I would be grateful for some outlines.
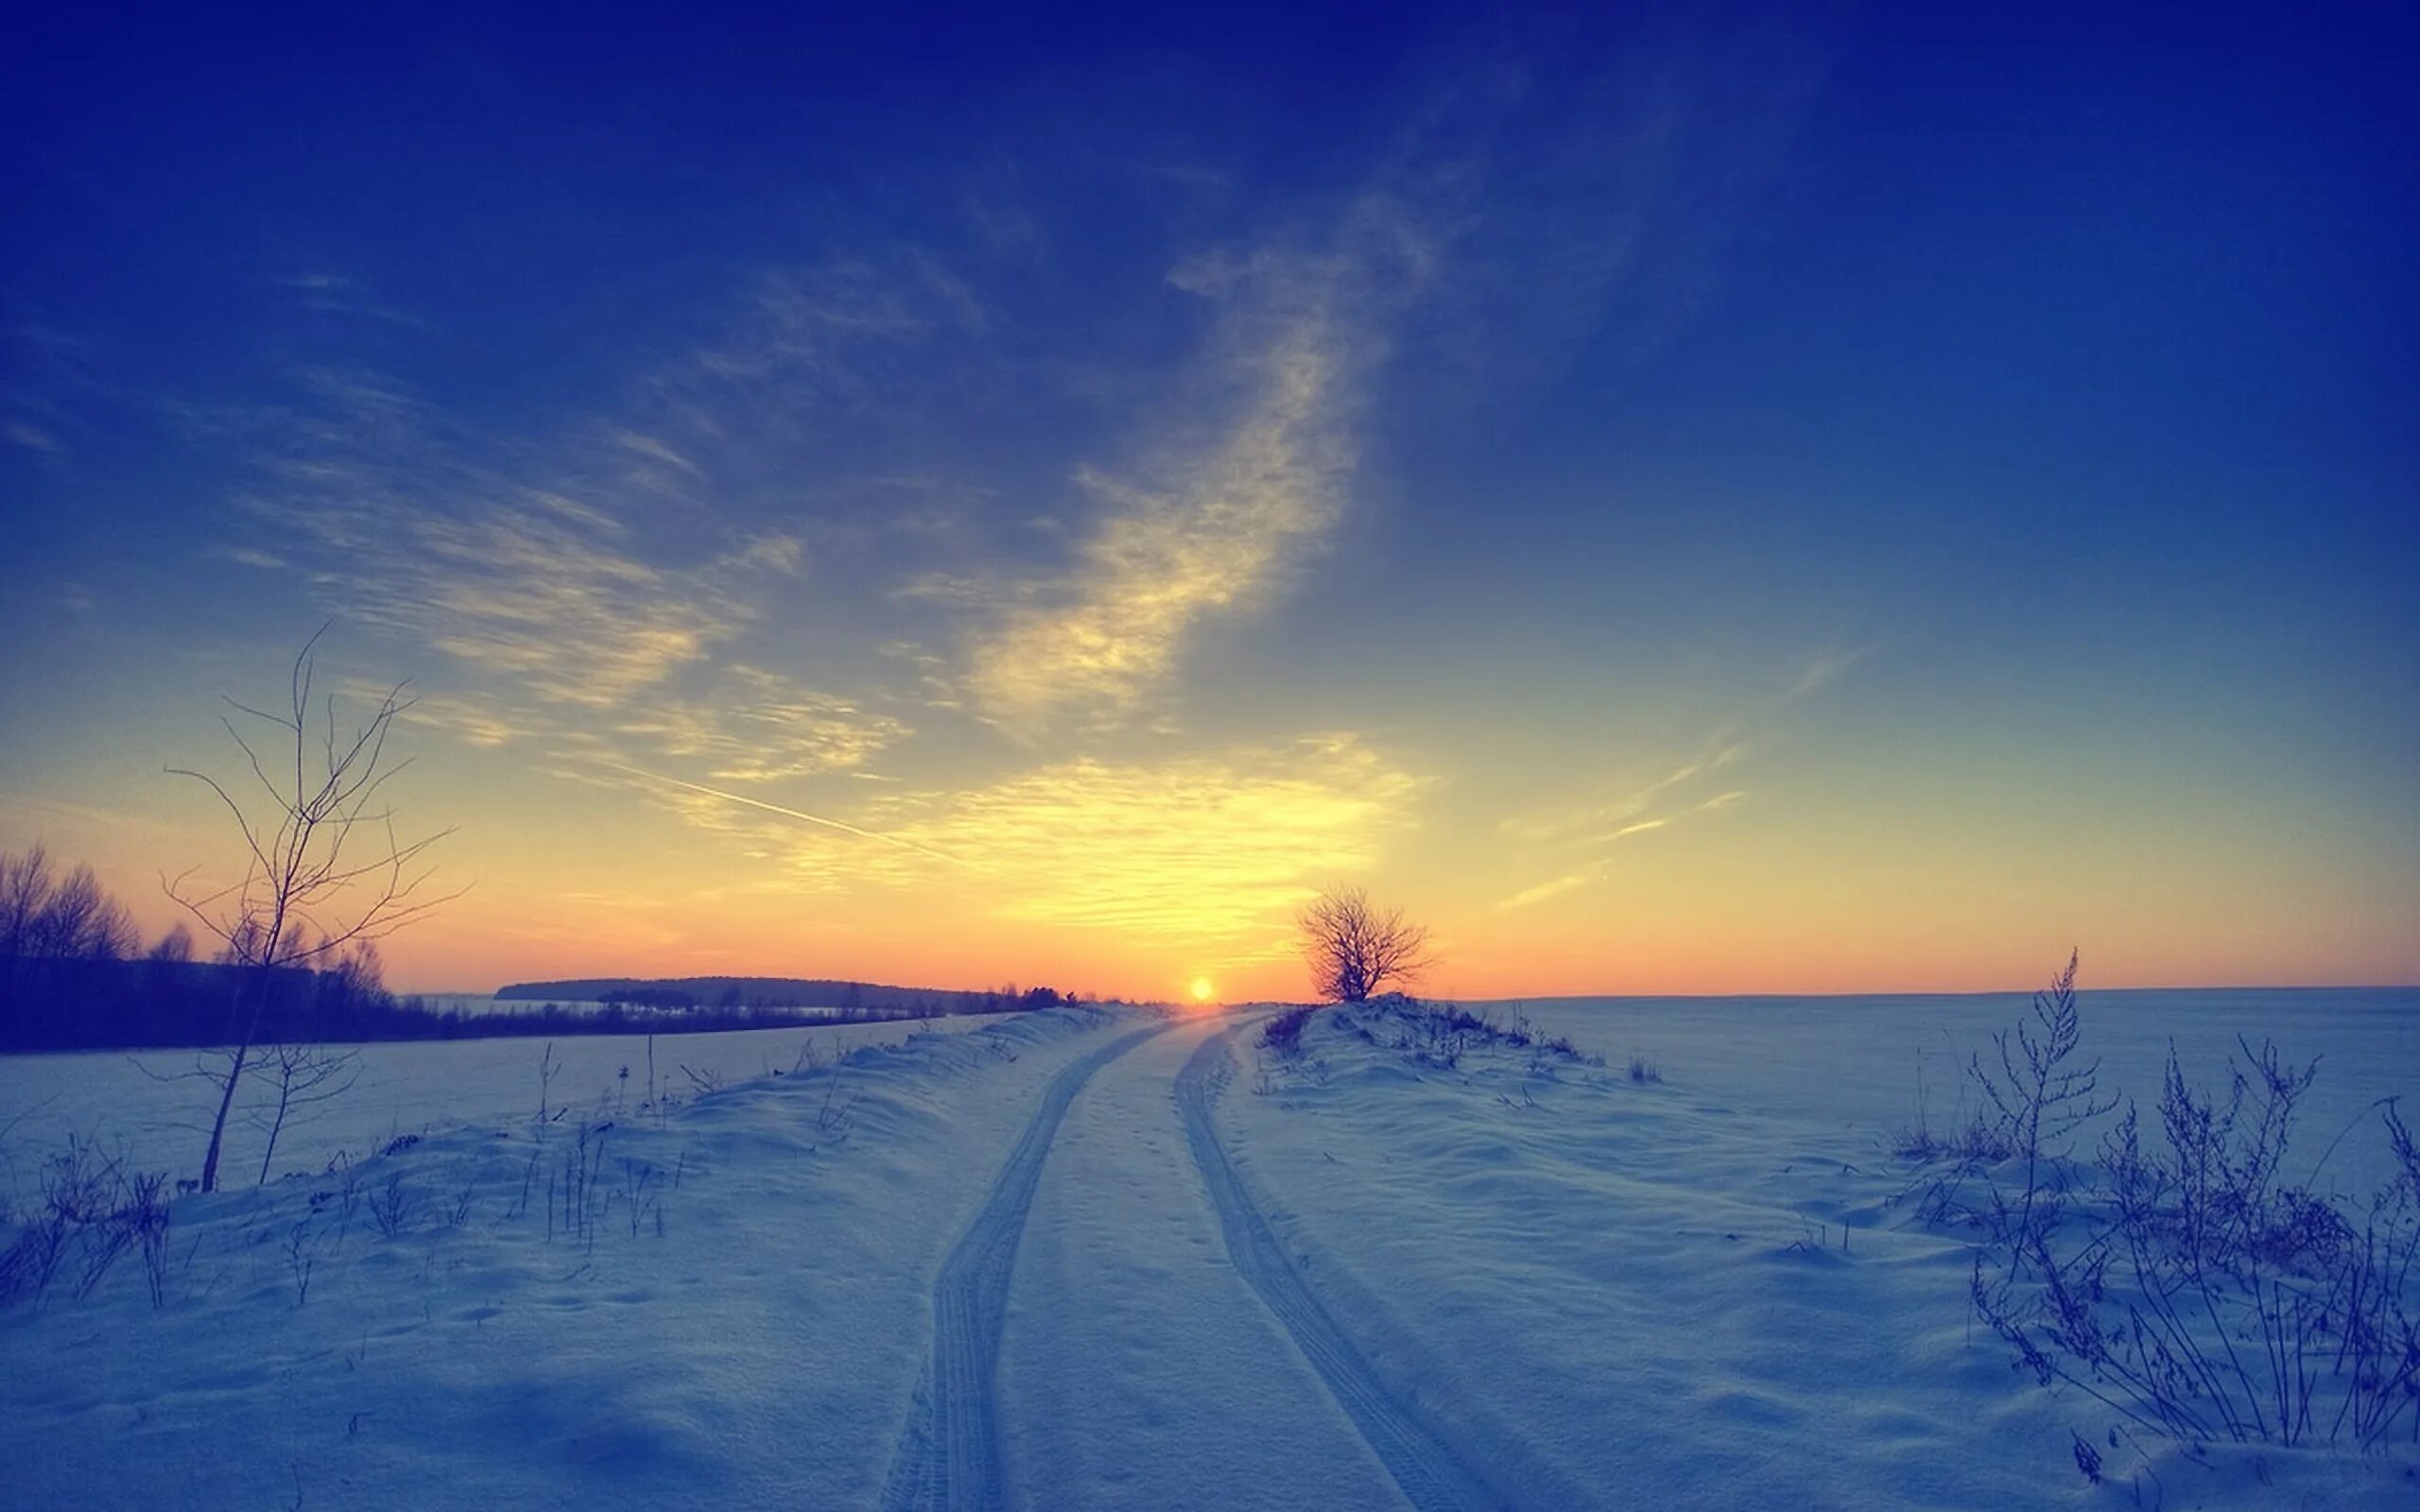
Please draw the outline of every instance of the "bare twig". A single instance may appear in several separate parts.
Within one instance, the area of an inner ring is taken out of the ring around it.
[[[389,689],[348,741],[337,736],[333,699],[327,702],[325,731],[315,743],[309,731],[316,646],[329,627],[323,624],[300,651],[289,673],[289,713],[272,713],[229,698],[230,709],[274,730],[279,750],[291,747],[290,775],[283,756],[272,765],[231,717],[221,721],[264,796],[257,811],[249,810],[216,779],[190,768],[167,768],[206,787],[233,821],[246,858],[241,880],[212,889],[196,885],[194,869],[162,881],[164,892],[223,946],[225,957],[239,969],[226,1063],[208,1072],[219,1093],[200,1180],[204,1192],[216,1189],[227,1118],[254,1050],[279,973],[312,967],[390,935],[467,890],[433,896],[424,891],[435,872],[421,860],[450,830],[409,841],[397,837],[392,808],[372,806],[385,783],[409,764],[387,761],[387,743],[396,718],[412,707],[402,682]]]

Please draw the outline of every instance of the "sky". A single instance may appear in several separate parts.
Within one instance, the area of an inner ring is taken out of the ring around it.
[[[386,943],[390,985],[437,991],[564,975],[787,974],[1172,996],[1201,976],[1231,999],[1305,991],[1291,918],[1322,886],[1360,886],[1432,929],[1431,989],[1453,994],[1973,990],[2036,985],[2079,948],[2087,985],[2420,983],[2420,223],[2411,22],[2175,9],[1652,6],[1496,18],[1299,6],[1162,16],[1120,9],[721,18],[687,9],[514,21],[508,11],[168,24],[132,8],[38,17],[0,68],[0,490],[10,580],[0,614],[0,847],[90,861],[153,935],[173,919],[161,874],[233,876],[237,838],[183,766],[233,773],[222,699],[273,700],[308,636],[341,723],[408,679],[392,797],[461,898]]]

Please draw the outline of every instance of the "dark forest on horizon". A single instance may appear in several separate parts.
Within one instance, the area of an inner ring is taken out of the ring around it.
[[[262,995],[256,1040],[275,1043],[350,1043],[574,1035],[681,1034],[1027,1011],[1079,1000],[1049,988],[960,990],[906,988],[832,979],[715,977],[655,981],[619,977],[514,985],[499,990],[497,1001],[530,1003],[528,1011],[480,1012],[433,1006],[426,997],[389,992],[375,941],[361,938],[306,967],[279,967],[252,979]],[[181,922],[147,949],[129,913],[83,865],[61,873],[38,846],[23,854],[0,854],[0,1053],[205,1047],[232,1042],[242,1035],[248,968],[228,960],[197,960],[193,934]]]

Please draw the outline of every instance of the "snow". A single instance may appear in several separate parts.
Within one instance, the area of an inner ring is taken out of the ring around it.
[[[843,1063],[742,1083],[666,1111],[596,1107],[541,1128],[529,1042],[405,1047],[425,1104],[345,1111],[346,1135],[434,1124],[420,1143],[355,1163],[351,1218],[340,1176],[315,1176],[177,1202],[164,1304],[155,1309],[132,1258],[80,1300],[70,1284],[0,1313],[0,1432],[11,1505],[404,1506],[1824,1507],[2126,1506],[2420,1505],[2412,1454],[2111,1449],[2105,1486],[2088,1486],[2070,1460],[2071,1430],[2098,1438],[2107,1413],[2035,1386],[1966,1308],[1967,1248],[1893,1201],[1909,1179],[1883,1142],[1915,1112],[1919,1050],[1937,1126],[1951,1122],[1963,1058],[2023,998],[1549,1002],[1519,1010],[1611,1062],[1603,1067],[1485,1048],[1442,1068],[1359,1037],[1333,1011],[1311,1021],[1299,1061],[1264,1067],[1251,1043],[1269,1008],[1190,1015],[1064,1008],[860,1048]],[[2148,1096],[2171,1034],[2191,1069],[2208,1072],[2239,1030],[2325,1059],[2298,1148],[2311,1160],[2350,1122],[2324,1174],[2356,1191],[2379,1169],[2364,1106],[2411,1089],[2420,991],[2085,996],[2085,1037],[2111,1083]],[[78,1057],[0,1063],[1,1109],[37,1093],[108,1134],[109,1091],[46,1073]],[[562,1040],[556,1052],[596,1051],[557,1091],[603,1085],[626,1050]],[[512,1049],[490,1092],[466,1059],[430,1075],[429,1052],[491,1052]],[[692,1047],[735,1073],[789,1064],[765,1048]],[[563,1202],[565,1170],[594,1170],[592,1200]],[[390,1189],[408,1200],[402,1223],[377,1221]],[[1660,1083],[1623,1074],[1632,1054],[1656,1063]]]
[[[1270,1223],[1328,1308],[1369,1342],[1381,1379],[1420,1390],[1451,1447],[1475,1459],[1532,1452],[1595,1504],[1943,1507],[2125,1503],[2137,1468],[2157,1478],[2169,1506],[2266,1505],[2285,1484],[2308,1506],[2420,1505],[2411,1455],[2368,1462],[2318,1452],[2215,1454],[2211,1469],[2153,1444],[2148,1465],[2109,1451],[2110,1486],[2096,1493],[2072,1466],[2070,1430],[2100,1443],[2111,1414],[2038,1389],[1966,1306],[1971,1254],[1961,1237],[1927,1229],[1901,1202],[1910,1172],[1883,1153],[1884,1131],[1914,1115],[1915,1048],[1926,1046],[1936,1126],[1945,1126],[1964,1057],[2026,1004],[2011,998],[1644,1002],[1630,1000],[1495,1005],[1606,1057],[1610,1066],[1539,1068],[1527,1051],[1475,1052],[1450,1072],[1364,1042],[1324,1013],[1305,1032],[1303,1063],[1226,1102],[1227,1128]],[[2214,1072],[2236,1034],[2276,1033],[2294,1051],[2329,1057],[2308,1109],[2308,1161],[2375,1097],[2410,1090],[2420,1032],[2420,992],[2330,994],[2086,994],[2085,1049],[2104,1056],[2104,1083],[2153,1096],[2169,1033],[2188,1067]],[[2363,1125],[2335,1152],[2329,1171],[2360,1192],[2381,1171],[2382,1140]],[[1635,1084],[1624,1073],[1631,1054],[1653,1062],[1664,1080]]]
[[[540,1066],[550,1046],[557,1072],[545,1093],[550,1108],[629,1108],[647,1100],[648,1036],[513,1037],[331,1047],[359,1055],[360,1077],[344,1095],[303,1112],[281,1130],[270,1177],[324,1171],[334,1158],[365,1156],[397,1138],[535,1114],[541,1099]],[[72,1133],[124,1154],[132,1166],[198,1175],[216,1090],[194,1079],[168,1080],[224,1057],[163,1049],[0,1057],[0,1195],[22,1201],[32,1176],[28,1154],[55,1149]],[[898,1040],[914,1032],[959,1032],[995,1022],[988,1015],[654,1037],[655,1076],[677,1098],[695,1094],[698,1077],[730,1083],[792,1069],[805,1046],[827,1062],[867,1044]],[[227,1185],[252,1184],[259,1176],[264,1136],[247,1115],[274,1109],[274,1090],[248,1074],[229,1122],[224,1164]]]
[[[1105,1069],[1073,1108],[1046,1172],[1011,1289],[999,1386],[1004,1415],[1019,1426],[1008,1438],[1008,1474],[1027,1507],[1263,1508],[1396,1506],[1387,1471],[1231,1262],[1170,1100],[1173,1079],[1225,1022],[1186,1021]]]
[[[123,1265],[100,1293],[0,1317],[9,1356],[45,1364],[0,1382],[12,1498],[26,1507],[219,1506],[424,1505],[717,1507],[752,1504],[866,1505],[875,1495],[915,1383],[934,1268],[1024,1123],[1033,1091],[1060,1065],[1093,1047],[1108,1013],[1057,1009],[858,1053],[842,1067],[733,1087],[653,1124],[619,1124],[606,1135],[606,1190],[627,1180],[624,1160],[654,1168],[651,1214],[631,1232],[629,1202],[608,1199],[590,1244],[547,1228],[546,1180],[573,1151],[565,1127],[460,1128],[360,1167],[371,1194],[398,1176],[424,1207],[420,1219],[390,1238],[362,1211],[344,1228],[317,1180],[180,1201],[168,1306],[153,1312],[136,1267]],[[307,1221],[318,1263],[300,1303],[286,1246]],[[458,1228],[441,1211],[469,1189],[472,1211]],[[515,1210],[534,1153],[539,1171],[527,1207]],[[846,1108],[846,1129],[825,1130],[826,1110]]]

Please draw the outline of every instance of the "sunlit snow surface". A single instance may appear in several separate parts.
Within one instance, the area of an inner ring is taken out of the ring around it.
[[[0,1315],[0,1440],[10,1506],[843,1507],[922,1504],[953,1473],[952,1503],[1045,1507],[1522,1505],[1824,1507],[2135,1506],[2420,1506],[2411,1453],[2366,1461],[2314,1452],[2109,1452],[2101,1487],[2077,1474],[2069,1433],[2104,1434],[2107,1412],[2038,1389],[1966,1311],[1967,1251],[1892,1200],[1910,1180],[1884,1140],[1917,1112],[1919,1064],[1936,1124],[1955,1118],[1963,1061],[2024,998],[1551,1002],[1518,1010],[1608,1061],[1600,1068],[1482,1050],[1443,1070],[1314,1020],[1299,1061],[1265,1067],[1251,1042],[1263,1009],[1193,1017],[1055,1010],[908,1041],[905,1025],[848,1031],[890,1041],[837,1066],[739,1085],[662,1115],[633,1112],[613,1043],[559,1040],[558,1056],[589,1055],[554,1090],[581,1112],[538,1130],[534,1043],[394,1048],[417,1072],[311,1129],[316,1150],[427,1127],[439,1132],[363,1166],[351,1222],[336,1178],[315,1174],[177,1204],[163,1307],[128,1260],[81,1300],[71,1282]],[[2190,1074],[2214,1077],[2238,1033],[2323,1060],[2294,1159],[2327,1161],[2321,1183],[2361,1191],[2383,1172],[2371,1102],[2420,1091],[2420,992],[2087,993],[2084,1040],[2109,1085],[2150,1100],[2171,1035]],[[0,1061],[0,1124],[46,1097],[107,1141],[116,1098],[158,1120],[120,1059]],[[657,1055],[735,1076],[794,1062],[754,1035],[657,1040]],[[595,1211],[566,1219],[560,1189],[582,1113],[604,1131]],[[1005,1255],[1009,1276],[946,1300],[950,1264],[988,1277]],[[135,1128],[129,1142],[182,1160],[191,1135]],[[390,1235],[367,1199],[393,1190],[408,1203]],[[21,1172],[41,1156],[26,1121],[9,1139]],[[1630,1080],[1631,1057],[1653,1062],[1660,1083]],[[956,1406],[934,1411],[937,1363]],[[1046,1122],[1037,1179],[1028,1141]]]

